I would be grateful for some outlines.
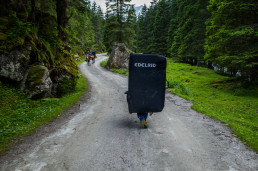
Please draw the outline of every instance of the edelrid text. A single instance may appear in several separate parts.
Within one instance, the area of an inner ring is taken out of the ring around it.
[[[134,66],[137,67],[154,67],[152,68],[156,67],[156,64],[154,63],[135,63]]]

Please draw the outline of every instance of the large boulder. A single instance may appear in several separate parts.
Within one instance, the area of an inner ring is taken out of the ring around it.
[[[0,76],[8,80],[16,82],[19,82],[23,80],[26,72],[27,72],[30,60],[31,45],[30,44],[26,44],[22,50],[18,49],[16,49],[12,51],[8,54],[0,54]]]
[[[27,78],[25,83],[25,87],[24,91],[28,93],[31,98],[36,99],[42,98],[45,97],[50,97],[52,96],[51,93],[53,83],[52,82],[48,68],[42,65],[32,65],[29,70]]]
[[[107,63],[107,67],[108,69],[113,68],[124,69],[128,69],[129,59],[130,54],[128,49],[127,48],[124,43],[119,43],[115,45],[114,44],[111,54]]]

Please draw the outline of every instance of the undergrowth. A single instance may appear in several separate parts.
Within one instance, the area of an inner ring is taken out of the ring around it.
[[[33,100],[29,99],[27,95],[20,90],[14,89],[4,85],[0,84],[0,154],[6,149],[7,145],[10,141],[23,135],[28,135],[34,131],[40,126],[51,121],[55,120],[63,111],[77,102],[80,97],[84,94],[87,89],[86,79],[82,76],[78,79],[75,91],[64,96],[60,98],[47,98],[39,100]]]

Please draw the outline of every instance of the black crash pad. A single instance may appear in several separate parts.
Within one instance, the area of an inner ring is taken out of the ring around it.
[[[157,112],[161,112],[164,107],[165,95],[166,73],[166,57],[158,55],[142,54],[130,54],[129,67],[129,76],[128,85],[127,100],[130,113]]]

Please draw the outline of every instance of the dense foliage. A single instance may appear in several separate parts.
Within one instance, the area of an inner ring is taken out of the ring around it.
[[[241,75],[248,78],[252,81],[257,80],[258,60],[258,1],[254,0],[242,0],[244,1],[236,0],[219,0],[221,1],[210,0],[210,4],[208,8],[212,15],[210,19],[207,22],[207,38],[205,46],[205,52],[206,50],[205,59],[209,61],[213,62],[219,65],[219,67],[226,67],[229,72],[234,76],[237,72],[241,72]]]
[[[137,48],[139,52],[161,54],[171,57],[179,61],[196,65],[204,65],[222,71],[222,73],[228,73],[232,76],[239,75],[246,80],[253,82],[257,81],[258,61],[258,34],[257,29],[258,19],[258,2],[254,0],[240,0],[159,0],[161,1],[153,0],[152,5],[148,8],[144,6],[138,20],[137,41]]]
[[[71,48],[72,54],[81,53],[87,49],[92,49],[98,51],[105,51],[105,47],[103,45],[103,32],[102,34],[104,20],[101,8],[94,3],[91,7],[91,2],[88,0],[44,0],[13,0],[11,1],[1,0],[1,6],[4,5],[1,9],[0,24],[0,37],[2,41],[8,42],[17,41],[18,37],[29,37],[33,35],[37,36],[47,47],[52,47],[52,52],[56,47],[59,48],[62,46]],[[7,52],[9,50],[1,47],[1,51]]]
[[[13,0],[9,1],[5,0],[1,0],[0,25],[0,46],[1,64],[0,69],[1,75],[0,80],[24,91],[28,93],[31,98],[53,97],[59,97],[75,89],[76,81],[78,78],[78,68],[74,62],[79,56],[83,56],[87,50],[94,50],[98,52],[102,52],[106,50],[103,44],[103,28],[104,18],[100,7],[97,7],[95,3],[92,6],[90,0]],[[43,71],[43,74],[34,74],[34,71]],[[18,78],[11,75],[20,75]],[[47,87],[41,86],[47,83]],[[37,70],[32,66],[37,66]]]

